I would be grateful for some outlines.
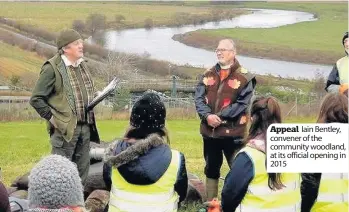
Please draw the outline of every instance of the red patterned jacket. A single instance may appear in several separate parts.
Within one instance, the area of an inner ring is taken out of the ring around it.
[[[221,81],[219,73],[221,69],[219,64],[206,71],[200,79],[195,92],[195,103],[198,114],[202,120],[200,128],[200,133],[206,137],[219,138],[232,137],[238,139],[238,138],[243,139],[248,119],[247,116],[247,110],[254,92],[256,81],[255,76],[247,72],[245,68],[241,67],[237,59],[230,68],[228,77]],[[206,119],[209,114],[216,114],[221,118],[222,124],[214,129],[208,125]]]

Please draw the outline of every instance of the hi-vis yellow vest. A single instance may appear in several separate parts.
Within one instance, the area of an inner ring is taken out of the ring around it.
[[[342,85],[348,83],[348,73],[349,75],[348,69],[348,65],[349,57],[347,56],[344,57],[338,60],[336,64],[337,66],[339,76],[340,84]]]
[[[316,202],[312,208],[310,212],[348,212],[348,175],[343,173],[335,173],[331,174],[327,173],[322,173],[321,178],[318,196]]]
[[[149,185],[136,185],[128,183],[122,176],[119,172],[117,168],[113,168],[112,173],[112,186],[110,196],[109,208],[109,212],[117,212],[121,211],[130,212],[168,212],[177,211],[178,204],[179,200],[179,196],[174,190],[174,185],[177,179],[177,176],[180,165],[180,154],[177,150],[172,150],[172,159],[170,164],[167,170],[159,180],[153,184]]]
[[[249,157],[253,163],[254,169],[254,176],[249,186],[246,194],[243,200],[236,210],[236,212],[299,212],[300,210],[301,197],[300,188],[300,174],[286,173],[281,174],[281,181],[285,187],[279,190],[272,191],[268,186],[268,175],[266,169],[265,163],[266,157],[264,153],[248,146],[246,146],[240,152],[245,152]]]

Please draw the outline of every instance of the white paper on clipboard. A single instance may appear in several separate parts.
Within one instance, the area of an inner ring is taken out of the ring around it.
[[[93,109],[94,107],[109,95],[114,91],[119,81],[116,77],[98,94],[92,101],[91,101],[87,108],[89,110]]]

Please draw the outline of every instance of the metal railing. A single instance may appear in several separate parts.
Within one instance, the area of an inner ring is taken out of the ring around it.
[[[130,90],[145,90],[149,89],[164,90],[172,90],[175,86],[175,89],[180,90],[194,90],[197,84],[197,80],[177,80],[174,82],[170,79],[160,79],[156,80],[150,79],[136,79],[138,80],[127,81],[123,81],[119,84]]]

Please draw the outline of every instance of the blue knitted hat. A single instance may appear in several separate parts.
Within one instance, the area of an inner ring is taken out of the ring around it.
[[[29,177],[28,192],[29,208],[38,208],[57,209],[67,207],[75,207],[79,206],[84,207],[83,188],[76,165],[63,156],[57,155],[51,155],[44,158],[37,164],[34,167],[31,171]]]

